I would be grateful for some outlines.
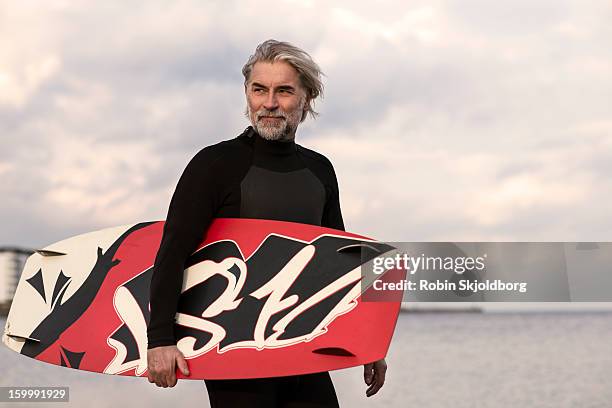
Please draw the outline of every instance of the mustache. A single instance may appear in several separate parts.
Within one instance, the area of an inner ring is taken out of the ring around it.
[[[258,120],[262,118],[263,117],[268,117],[281,118],[286,119],[286,117],[285,115],[276,113],[265,110],[257,112],[256,116]]]

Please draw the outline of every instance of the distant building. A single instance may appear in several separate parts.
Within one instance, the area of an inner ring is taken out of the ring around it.
[[[0,247],[0,304],[5,304],[11,302],[13,297],[26,260],[33,252],[32,250],[14,247]]]

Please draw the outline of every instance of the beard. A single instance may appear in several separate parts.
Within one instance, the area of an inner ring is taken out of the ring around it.
[[[290,112],[286,112],[280,109],[272,111],[262,108],[253,114],[250,109],[247,103],[246,114],[250,121],[253,127],[260,136],[264,139],[272,141],[286,140],[290,140],[294,138],[296,130],[301,120],[303,105]],[[280,119],[264,119],[264,117],[274,117]]]

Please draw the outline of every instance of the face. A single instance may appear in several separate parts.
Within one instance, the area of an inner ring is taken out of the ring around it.
[[[297,71],[289,63],[282,61],[270,62],[258,62],[254,65],[249,79],[245,87],[247,102],[247,115],[258,134],[268,140],[292,140],[295,136],[295,132],[307,107],[305,91],[301,85]]]

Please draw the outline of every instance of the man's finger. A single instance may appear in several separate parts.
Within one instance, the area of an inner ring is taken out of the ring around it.
[[[370,397],[374,395],[379,391],[380,387],[377,385],[367,390],[366,395],[368,397]]]
[[[370,397],[375,394],[381,389],[384,384],[385,380],[387,367],[386,362],[382,361],[375,362],[373,366],[374,376],[371,386],[366,390],[366,396]]]
[[[382,384],[377,383],[379,382],[374,381],[372,385],[370,386],[366,392],[366,396],[369,397],[375,394],[379,391],[382,386]]]
[[[167,386],[169,387],[173,387],[176,383],[176,377],[174,369],[171,370],[173,371],[169,371],[165,376],[164,380]]]
[[[369,385],[372,383],[373,375],[373,363],[369,363],[364,365],[364,380],[367,385]]]
[[[149,370],[148,372],[148,376],[149,382],[154,383],[158,386],[160,386],[159,384],[160,382],[159,377],[159,373]]]
[[[375,379],[376,381],[380,386],[381,389],[384,384],[386,376],[386,372],[387,368],[386,365],[379,365],[375,370]]]
[[[155,384],[159,387],[163,387],[163,388],[167,387],[166,379],[163,371],[159,371],[154,374]]]
[[[177,381],[176,377],[175,375],[171,375],[167,380],[168,387],[174,387],[176,385]]]
[[[176,361],[179,368],[182,374],[186,376],[189,376],[190,374],[189,370],[188,365],[182,353],[181,353],[177,355]]]
[[[366,392],[366,396],[369,397],[375,393],[374,389],[375,391],[376,383],[374,379],[371,384],[367,389]]]

